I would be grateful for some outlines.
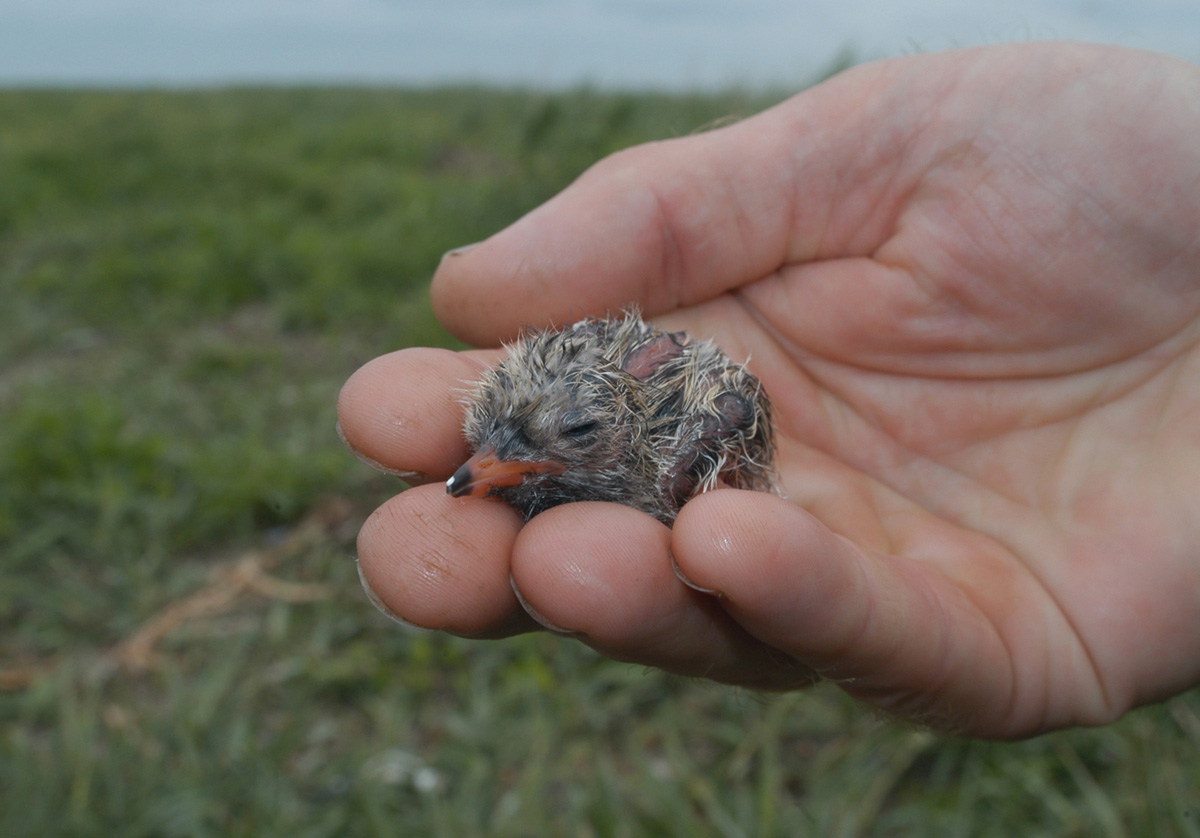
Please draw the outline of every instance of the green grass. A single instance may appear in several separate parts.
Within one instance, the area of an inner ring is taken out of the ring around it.
[[[188,93],[0,91],[0,669],[0,836],[344,836],[348,835],[517,836],[1200,835],[1200,694],[1193,692],[1099,730],[1065,732],[1014,745],[957,741],[887,722],[829,689],[768,698],[605,661],[571,641],[542,635],[480,643],[398,629],[376,614],[359,591],[352,536],[365,514],[401,485],[373,474],[344,452],[334,433],[336,392],[349,372],[376,354],[409,344],[451,344],[430,315],[425,286],[443,250],[485,237],[554,193],[601,155],[639,141],[675,135],[767,104],[752,98],[553,94],[456,90],[239,90]],[[256,555],[273,578],[320,588],[246,589],[164,632],[149,668],[120,667],[116,650],[170,607],[229,578],[230,566]]]

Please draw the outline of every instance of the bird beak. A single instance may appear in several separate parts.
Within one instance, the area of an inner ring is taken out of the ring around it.
[[[482,497],[490,493],[493,489],[519,485],[526,476],[534,474],[561,474],[567,469],[560,463],[552,460],[540,461],[500,460],[491,446],[484,446],[456,471],[446,484],[448,494],[455,497],[471,496]]]

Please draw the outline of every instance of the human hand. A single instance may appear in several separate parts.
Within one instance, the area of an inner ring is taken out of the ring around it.
[[[466,458],[460,393],[500,351],[405,350],[376,359],[350,378],[338,403],[342,435],[365,460],[429,482],[389,500],[366,522],[359,539],[361,569],[376,598],[406,622],[468,636],[501,636],[545,625],[569,632],[613,658],[757,688],[791,688],[821,676],[899,716],[979,736],[1008,737],[1113,720],[1132,706],[1170,696],[1200,681],[1200,145],[1200,68],[1152,53],[1068,44],[1024,44],[900,59],[857,67],[749,120],[709,133],[630,149],[600,162],[558,197],[472,250],[444,258],[432,285],[435,309],[450,331],[479,346],[495,346],[525,325],[561,324],[636,303],[662,326],[712,338],[760,376],[775,405],[783,497],[717,490],[686,503],[672,530],[632,508],[591,502],[555,507],[527,523],[504,503],[447,497],[442,481]]]

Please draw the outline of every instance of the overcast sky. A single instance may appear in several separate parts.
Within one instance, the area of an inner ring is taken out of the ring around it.
[[[0,85],[36,83],[170,85],[239,83],[336,82],[422,83],[447,81],[676,89],[796,84],[808,78],[849,47],[859,59],[977,44],[1037,38],[1070,38],[1152,48],[1200,62],[1200,1],[1185,0],[1016,0],[637,0],[0,0]]]

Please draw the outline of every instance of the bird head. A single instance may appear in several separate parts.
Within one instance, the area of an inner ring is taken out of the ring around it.
[[[640,417],[636,379],[604,357],[603,348],[592,336],[568,331],[537,334],[510,348],[509,358],[485,374],[467,404],[464,432],[475,453],[447,482],[448,493],[455,496],[498,496],[525,512],[527,517],[566,500],[619,498],[637,480],[644,421]]]

